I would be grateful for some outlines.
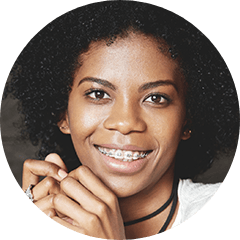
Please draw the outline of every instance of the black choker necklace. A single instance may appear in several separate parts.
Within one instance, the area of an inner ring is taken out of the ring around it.
[[[169,214],[164,224],[160,230],[159,233],[164,232],[169,224],[174,214],[177,204],[177,199],[178,199],[177,195],[177,191],[178,187],[179,179],[175,180],[174,180],[171,194],[169,198],[164,205],[152,213],[148,215],[138,219],[132,221],[124,222],[124,226],[127,226],[135,224],[149,219],[154,217],[159,214],[167,208],[173,200],[173,203]]]

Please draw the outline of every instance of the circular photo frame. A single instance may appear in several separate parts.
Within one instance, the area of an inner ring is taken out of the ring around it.
[[[226,44],[225,36],[219,36],[217,29],[224,27],[214,23],[216,37],[209,28],[204,31],[198,17],[192,20],[193,15],[170,5],[155,6],[134,1],[109,1],[92,4],[88,1],[84,2],[87,6],[80,7],[74,0],[71,4],[61,4],[60,8],[47,14],[45,19],[35,22],[24,38],[19,37],[20,46],[13,48],[4,78],[8,77],[7,84],[3,88],[3,97],[1,109],[1,126],[2,142],[7,162],[3,163],[5,173],[2,177],[3,190],[9,197],[2,204],[6,210],[5,217],[9,220],[9,212],[15,212],[11,227],[15,226],[23,234],[29,233],[37,238],[48,232],[49,236],[66,236],[79,237],[79,233],[94,237],[123,239],[127,238],[158,237],[157,232],[166,232],[160,236],[170,237],[174,234],[181,234],[188,240],[202,225],[211,233],[203,232],[198,236],[215,236],[219,225],[229,231],[236,223],[218,219],[223,215],[232,219],[228,209],[235,211],[233,206],[223,207],[227,201],[234,206],[236,195],[231,187],[236,181],[231,175],[223,182],[231,165],[231,172],[237,171],[237,163],[232,162],[236,150],[239,131],[239,107],[234,81],[237,77],[232,53],[224,49],[224,44],[218,42],[219,38]],[[209,22],[209,12],[202,6],[202,10]],[[229,32],[234,33],[234,27],[225,25]],[[216,199],[207,202],[217,192]],[[51,218],[46,218],[39,208]],[[15,33],[10,37],[16,41]],[[11,170],[18,183],[12,177]],[[227,194],[227,200],[221,201]],[[27,197],[35,204],[30,204]],[[174,228],[181,223],[181,228]],[[184,19],[171,12],[181,15]]]

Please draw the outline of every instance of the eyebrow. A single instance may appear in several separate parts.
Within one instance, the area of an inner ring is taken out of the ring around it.
[[[78,84],[78,86],[85,82],[95,82],[109,88],[113,90],[116,90],[116,88],[113,84],[106,80],[92,77],[86,77],[81,80],[80,81]]]
[[[150,82],[146,83],[140,86],[138,90],[138,92],[142,92],[149,89],[155,88],[159,86],[163,86],[172,85],[176,90],[178,93],[178,88],[176,84],[173,81],[169,80],[156,80],[158,81]],[[109,88],[113,90],[116,90],[116,88],[113,84],[106,80],[92,77],[84,77],[78,84],[78,86],[85,82],[95,82]]]
[[[146,83],[140,86],[138,91],[141,92],[142,92],[149,89],[155,88],[159,86],[165,86],[172,85],[176,90],[178,93],[178,88],[176,84],[171,80],[156,80],[158,81],[150,82]]]

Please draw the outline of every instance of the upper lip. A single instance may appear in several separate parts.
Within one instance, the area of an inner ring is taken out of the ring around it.
[[[118,149],[122,150],[135,151],[148,151],[151,149],[148,149],[140,147],[133,145],[121,145],[117,144],[119,145],[115,144],[95,144],[95,146],[100,147],[112,149]]]

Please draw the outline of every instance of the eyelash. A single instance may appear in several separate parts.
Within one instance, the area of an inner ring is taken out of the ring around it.
[[[172,101],[167,95],[160,93],[151,93],[151,94],[147,96],[144,100],[144,102],[149,102],[153,104],[160,105],[164,105],[168,104]],[[156,99],[160,98],[157,103],[153,101],[155,100],[152,99],[150,100],[152,101],[147,101],[149,98],[154,98],[152,97],[156,97],[155,101]],[[162,102],[163,101],[165,102]]]
[[[169,104],[172,100],[166,95],[162,93],[158,93],[158,92],[156,93],[152,93],[147,96],[144,100],[144,102],[148,102],[155,105],[165,105]],[[99,89],[89,89],[89,90],[85,92],[85,96],[89,98],[94,101],[97,101],[110,99],[110,98],[109,94],[104,91],[105,90]],[[158,100],[156,99],[160,98],[157,103],[154,100],[154,99],[151,99],[151,101],[148,101],[149,98],[154,98],[152,97],[156,97],[155,100]],[[97,97],[97,93],[103,94],[101,98]],[[90,96],[93,94],[94,94],[94,96]]]
[[[92,89],[88,90],[86,93],[85,91],[85,96],[95,101],[100,101],[102,99],[108,99],[110,98],[109,94],[108,94],[104,91],[100,89]],[[97,94],[98,93],[103,94],[103,97],[101,98],[97,97],[96,93]],[[91,96],[91,94],[93,94],[96,96]]]

